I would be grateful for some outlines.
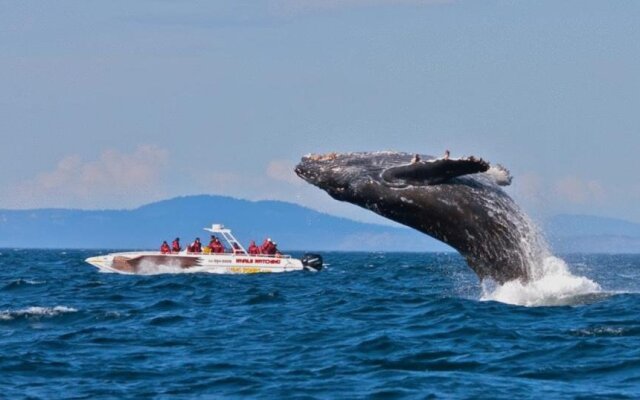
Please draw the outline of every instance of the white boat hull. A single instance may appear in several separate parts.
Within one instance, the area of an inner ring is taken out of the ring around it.
[[[158,252],[124,252],[91,257],[84,261],[94,266],[103,272],[126,274],[147,275],[167,273],[199,273],[232,274],[275,273],[305,270],[302,260],[286,257],[241,255],[229,254],[162,254]]]

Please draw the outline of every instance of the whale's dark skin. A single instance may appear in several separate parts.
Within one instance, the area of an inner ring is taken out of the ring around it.
[[[294,171],[304,180],[324,190],[333,198],[359,205],[385,217],[418,230],[448,244],[460,252],[481,280],[491,278],[500,284],[513,280],[528,281],[530,277],[530,264],[537,250],[532,248],[528,237],[530,224],[514,202],[499,186],[512,182],[508,172],[501,168],[487,172],[491,166],[485,161],[473,158],[444,160],[422,155],[419,162],[412,162],[413,155],[407,153],[379,152],[375,153],[353,153],[303,157]]]

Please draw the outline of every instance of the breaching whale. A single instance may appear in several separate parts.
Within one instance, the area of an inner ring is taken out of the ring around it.
[[[499,165],[493,167],[486,161],[472,157],[460,159],[439,159],[422,154],[417,162],[412,154],[393,152],[374,152],[315,155],[304,156],[294,171],[306,181],[322,189],[335,199],[355,204],[390,219],[413,228],[446,243],[460,252],[480,279],[490,278],[501,284],[513,280],[528,281],[531,277],[532,263],[540,262],[544,246],[538,244],[539,236],[533,225],[509,196],[500,187],[511,184],[511,177],[508,171]]]

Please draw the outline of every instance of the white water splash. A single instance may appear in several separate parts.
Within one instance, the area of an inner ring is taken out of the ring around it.
[[[564,305],[576,303],[575,299],[602,292],[600,285],[586,277],[573,275],[564,261],[554,256],[549,256],[543,260],[538,277],[524,284],[516,280],[492,287],[489,283],[483,285],[483,292],[481,300],[485,301],[490,300],[510,304],[526,306],[541,306]]]
[[[0,311],[0,319],[5,321],[12,320],[19,317],[33,317],[54,316],[65,313],[77,312],[78,310],[73,308],[64,306],[46,307],[39,307],[35,306],[23,309],[17,310],[8,310]]]
[[[515,215],[511,213],[503,213],[504,217],[508,218],[516,228],[512,233],[518,239],[520,251],[529,273],[530,280],[524,284],[518,280],[510,281],[501,285],[490,282],[483,282],[481,301],[497,301],[509,304],[528,306],[550,306],[574,304],[580,303],[594,295],[602,294],[602,290],[599,284],[586,277],[572,274],[566,262],[553,255],[548,244],[538,226],[521,210],[516,209]],[[490,206],[498,213],[504,210],[498,202]]]
[[[141,275],[173,274],[189,272],[193,272],[193,270],[183,268],[178,265],[162,264],[157,264],[151,261],[147,260],[143,260],[137,267],[136,274]]]

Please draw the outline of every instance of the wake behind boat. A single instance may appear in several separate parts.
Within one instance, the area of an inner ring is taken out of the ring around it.
[[[230,230],[219,224],[213,224],[211,228],[205,228],[206,231],[217,234],[225,240],[233,253],[192,253],[185,250],[178,253],[164,254],[158,251],[127,252],[115,253],[87,258],[85,261],[103,272],[130,274],[187,273],[196,273],[201,272],[223,274],[275,273],[305,270],[316,272],[322,268],[323,264],[322,256],[315,254],[305,254],[302,259],[295,259],[289,255],[249,254],[240,244],[233,235]]]

